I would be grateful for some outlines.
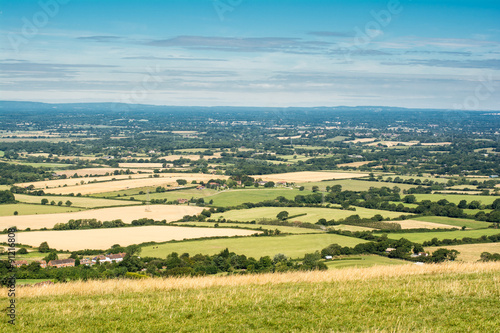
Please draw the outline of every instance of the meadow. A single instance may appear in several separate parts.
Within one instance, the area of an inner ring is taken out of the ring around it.
[[[211,218],[216,220],[219,218],[229,219],[235,221],[251,221],[265,218],[268,219],[276,219],[277,214],[282,211],[287,211],[290,216],[305,214],[305,215],[289,219],[289,221],[295,221],[316,223],[319,219],[324,218],[328,220],[333,219],[338,220],[353,215],[358,215],[362,218],[370,218],[377,214],[379,214],[386,218],[394,218],[400,216],[402,212],[394,212],[356,207],[356,211],[325,208],[307,207],[260,207],[250,209],[234,210],[222,213],[212,214]]]
[[[472,195],[448,194],[414,194],[418,202],[425,200],[430,200],[436,202],[442,199],[445,199],[452,203],[459,204],[460,200],[465,200],[469,203],[472,201],[480,201],[484,205],[489,205],[493,203],[499,197],[495,196]]]
[[[342,190],[357,191],[366,191],[373,187],[378,188],[385,187],[392,188],[396,186],[400,188],[401,190],[405,190],[416,187],[415,185],[404,184],[400,184],[384,182],[379,182],[369,181],[358,179],[344,179],[346,180],[323,181],[317,182],[303,183],[295,184],[298,186],[304,186],[306,190],[311,190],[313,186],[318,186],[321,191],[326,191],[326,187],[329,186],[342,185]]]
[[[175,240],[179,241],[182,240],[198,238],[221,237],[247,236],[260,232],[252,230],[223,228],[199,228],[172,226],[143,226],[141,227],[109,228],[80,230],[48,231],[19,232],[16,236],[17,243],[33,246],[38,246],[46,240],[51,248],[63,251],[67,250],[72,251],[87,249],[99,249],[104,250],[109,248],[116,243],[125,246],[147,242],[163,242]],[[7,242],[7,235],[0,235],[0,242]]]
[[[178,222],[174,225],[184,226],[183,225],[197,226],[206,227],[215,227],[216,223],[218,226],[216,227],[226,228],[235,227],[249,229],[260,229],[279,230],[283,233],[298,234],[302,234],[323,233],[324,231],[320,229],[314,229],[295,227],[284,226],[266,225],[259,224],[241,223],[226,223],[204,222]]]
[[[213,205],[226,207],[229,206],[236,206],[248,202],[256,203],[268,200],[273,200],[280,196],[282,196],[292,201],[297,195],[307,195],[313,193],[310,191],[299,191],[298,189],[280,188],[273,188],[269,189],[265,188],[266,189],[253,189],[233,190],[229,190],[217,193],[214,195],[208,197],[204,200],[213,200]],[[205,189],[201,192],[207,191]]]
[[[500,324],[500,296],[497,284],[500,263],[463,264],[453,263],[437,265],[399,265],[329,270],[324,272],[299,272],[278,274],[238,275],[219,277],[176,278],[135,280],[101,280],[50,285],[42,288],[18,287],[18,321],[15,328],[16,332],[125,332],[155,332],[159,331],[192,332],[268,331],[285,332],[309,331],[315,332],[496,332]],[[0,330],[7,332],[12,330],[6,320],[1,320]],[[1,302],[7,302],[7,291],[4,287],[0,293]]]
[[[337,243],[343,246],[352,247],[360,243],[367,242],[360,239],[332,234],[320,233],[322,234],[289,235],[285,236],[263,237],[251,237],[218,239],[196,240],[180,242],[171,242],[163,244],[142,247],[141,256],[151,256],[164,258],[172,252],[183,253],[188,253],[194,255],[199,253],[212,255],[218,253],[226,248],[230,251],[239,254],[244,254],[249,257],[259,258],[263,256],[273,256],[280,253],[292,258],[302,258],[304,254],[319,251],[331,244]]]
[[[488,228],[491,224],[490,222],[476,221],[475,220],[455,218],[436,216],[424,216],[415,218],[415,220],[430,222],[440,224],[451,225],[460,228],[463,226],[473,229],[481,229]]]
[[[326,266],[330,269],[337,269],[349,267],[358,267],[356,268],[370,267],[378,265],[384,266],[389,265],[412,265],[407,261],[397,259],[393,259],[381,256],[375,255],[359,255],[357,256],[345,256],[338,260],[331,260],[325,261]]]
[[[34,204],[19,203],[17,204],[4,204],[0,205],[0,216],[7,216],[0,221],[1,226],[5,220],[13,217],[19,220],[19,217],[14,216],[14,212],[17,211],[19,216],[26,215],[49,214],[64,213],[73,212],[77,212],[81,210],[80,208],[72,207],[48,205]]]

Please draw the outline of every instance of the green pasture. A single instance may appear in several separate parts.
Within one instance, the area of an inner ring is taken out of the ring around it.
[[[355,207],[356,211],[324,208],[300,207],[260,207],[256,208],[239,210],[233,210],[222,213],[212,214],[211,218],[216,220],[220,218],[225,218],[226,220],[239,221],[249,221],[261,219],[276,219],[277,214],[282,211],[287,211],[290,216],[302,214],[307,214],[305,215],[290,219],[290,221],[296,221],[316,223],[319,219],[324,218],[328,220],[334,219],[337,220],[353,215],[358,215],[362,218],[370,218],[377,214],[381,215],[385,218],[394,218],[398,217],[403,213],[399,212],[393,212],[381,210],[368,209],[359,207]]]
[[[375,182],[363,180],[349,179],[342,180],[322,181],[318,182],[302,183],[296,184],[296,186],[304,186],[306,189],[311,190],[313,186],[318,186],[321,191],[326,191],[326,187],[329,186],[342,185],[342,190],[357,191],[367,191],[371,187],[379,188],[384,187],[392,188],[396,186],[402,190],[405,190],[416,187],[416,185],[402,184],[391,183],[385,182]]]
[[[326,139],[326,141],[333,142],[340,142],[345,140],[349,138],[350,137],[344,136],[337,136],[333,138]]]
[[[311,253],[324,248],[331,244],[335,243],[345,246],[352,247],[365,241],[360,239],[332,234],[321,233],[321,234],[292,235],[268,237],[263,236],[259,237],[243,237],[214,239],[172,242],[156,245],[142,247],[141,256],[147,256],[164,258],[169,254],[173,252],[181,253],[189,253],[190,255],[201,254],[213,255],[218,253],[226,248],[233,252],[251,257],[259,258],[263,256],[273,256],[280,253],[292,258],[298,258],[302,257],[307,253]]]
[[[434,232],[412,233],[389,233],[388,237],[392,239],[396,239],[405,238],[413,242],[421,243],[425,241],[429,241],[436,237],[438,240],[449,239],[461,239],[467,237],[474,238],[478,238],[484,235],[487,236],[493,235],[500,234],[500,229],[478,229],[474,230],[460,230],[454,231]]]
[[[429,200],[435,202],[440,200],[445,199],[452,203],[458,204],[462,200],[466,200],[468,204],[472,201],[479,201],[485,205],[489,205],[493,203],[496,199],[500,198],[500,197],[496,196],[472,195],[450,194],[415,194],[417,201]]]
[[[314,229],[295,227],[284,226],[270,225],[257,224],[243,223],[218,223],[218,228],[225,228],[236,227],[248,229],[266,229],[273,230],[278,229],[283,233],[298,234],[302,234],[323,233],[322,229]],[[187,225],[191,225],[207,227],[215,227],[216,222],[177,222],[176,225],[182,226]]]
[[[58,205],[53,206],[49,204],[47,205],[18,203],[20,204],[4,204],[0,205],[0,216],[7,216],[14,215],[14,212],[17,211],[19,215],[27,215],[44,214],[61,213],[79,211],[83,209],[75,207],[57,206]]]
[[[408,264],[410,262],[396,259],[391,259],[386,257],[374,255],[359,255],[357,256],[347,256],[342,258],[342,260],[331,260],[325,261],[326,266],[330,269],[336,269],[350,267],[358,267],[360,268],[365,267],[369,267],[377,265],[397,265]]]
[[[296,189],[280,188],[262,188],[258,189],[228,190],[216,193],[205,199],[214,201],[213,206],[234,206],[248,202],[256,203],[268,200],[273,200],[280,196],[282,196],[293,201],[296,195],[304,195],[311,194],[311,191],[300,191]],[[200,192],[207,191],[204,190]]]

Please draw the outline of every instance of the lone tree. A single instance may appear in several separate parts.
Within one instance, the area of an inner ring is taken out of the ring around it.
[[[72,202],[68,200],[65,202],[65,205],[69,207],[70,206],[72,205]]]
[[[282,221],[286,220],[288,218],[289,214],[287,211],[281,211],[281,212],[277,214],[277,218]]]
[[[50,251],[50,248],[47,242],[42,242],[39,246],[39,252],[44,253],[46,253]]]
[[[45,205],[49,202],[48,199],[44,198],[42,199],[41,200],[41,204],[44,205]]]
[[[178,179],[175,181],[179,184],[177,185],[186,185],[187,183],[188,182],[184,179]]]

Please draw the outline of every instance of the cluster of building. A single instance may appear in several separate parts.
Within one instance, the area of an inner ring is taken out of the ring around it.
[[[80,259],[80,265],[91,266],[98,263],[115,263],[123,261],[123,260],[127,253],[119,253],[117,254],[100,255],[93,258],[86,258]],[[44,260],[33,261],[39,263],[41,268],[52,267],[56,268],[69,267],[75,267],[75,259],[70,258],[68,259],[54,260],[50,260],[48,263]],[[14,261],[12,265],[18,268],[24,265],[28,265],[28,260],[20,260],[18,261]]]

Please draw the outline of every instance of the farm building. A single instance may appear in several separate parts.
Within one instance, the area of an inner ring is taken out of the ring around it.
[[[126,253],[120,253],[116,254],[102,255],[97,256],[92,259],[92,264],[94,264],[98,262],[101,263],[110,262],[108,263],[115,262],[121,262],[126,255]]]
[[[20,261],[15,261],[11,264],[14,266],[18,268],[22,266],[22,265],[26,265],[28,264],[26,260],[18,260]]]
[[[48,262],[48,266],[59,268],[64,267],[74,267],[75,265],[75,259],[73,259],[69,258],[71,259],[53,260],[52,260]]]

